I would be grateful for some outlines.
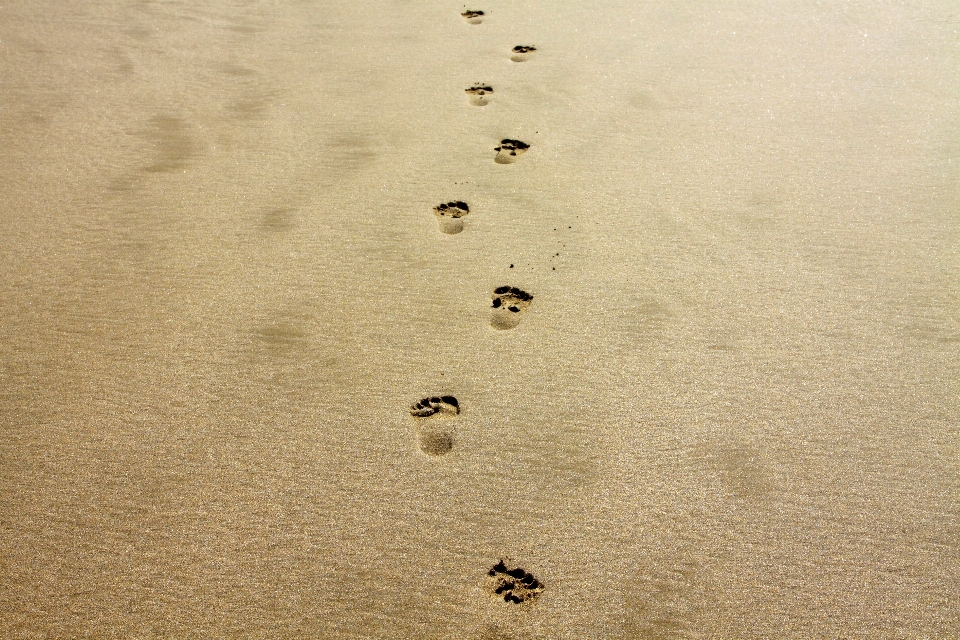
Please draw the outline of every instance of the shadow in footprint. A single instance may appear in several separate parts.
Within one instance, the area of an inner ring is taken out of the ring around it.
[[[494,329],[503,330],[516,327],[534,299],[532,295],[518,288],[507,286],[502,286],[494,289],[492,306],[493,310],[490,323]]]
[[[544,585],[530,573],[520,567],[509,568],[502,558],[497,564],[488,571],[489,587],[493,594],[501,598],[508,603],[518,604],[528,601],[543,592]]]
[[[475,84],[470,88],[466,89],[465,91],[471,104],[475,106],[485,106],[489,101],[488,95],[493,93],[493,87],[486,85]]]
[[[512,50],[511,60],[515,62],[523,62],[529,59],[533,53],[537,50],[535,46],[525,46],[517,45]]]
[[[439,418],[456,416],[461,412],[457,399],[453,396],[425,397],[409,407],[410,414],[418,421],[418,439],[420,448],[425,454],[433,456],[440,456],[450,452],[454,446],[453,428],[444,420],[424,420],[428,418]]]
[[[462,218],[469,213],[469,206],[464,201],[453,201],[435,206],[433,211],[437,217],[440,231],[446,234],[457,234],[463,231],[464,225]]]
[[[494,159],[496,163],[503,164],[515,163],[517,159],[529,149],[530,145],[518,140],[510,139],[503,139],[498,147],[494,149],[497,153]]]
[[[464,19],[470,24],[480,24],[485,13],[484,11],[472,10],[467,10],[461,14]]]

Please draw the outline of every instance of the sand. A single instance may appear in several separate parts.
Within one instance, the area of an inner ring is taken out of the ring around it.
[[[1,637],[534,638],[960,638],[960,174],[960,14],[952,2],[673,2],[488,0],[467,6],[446,2],[102,2],[5,0],[0,7],[0,626]],[[489,572],[501,559],[534,575],[543,588],[518,604],[493,593]],[[492,328],[491,295],[505,285],[534,296],[512,328]],[[460,408],[414,419],[407,409],[423,397],[455,395]],[[458,233],[444,233],[433,207],[460,201],[470,204]],[[511,163],[494,162],[503,138],[531,145]],[[482,107],[464,90],[490,85]],[[465,9],[485,10],[478,25],[459,15]],[[514,46],[536,46],[514,63]]]

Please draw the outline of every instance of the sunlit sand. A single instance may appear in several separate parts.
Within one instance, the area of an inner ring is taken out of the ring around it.
[[[951,3],[739,3],[496,0],[468,5],[437,2],[13,2],[0,5],[0,58],[0,637],[536,638],[958,638],[960,351],[957,8]]]

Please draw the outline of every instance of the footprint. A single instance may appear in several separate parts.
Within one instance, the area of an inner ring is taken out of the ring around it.
[[[530,573],[520,567],[508,568],[503,558],[488,572],[490,589],[498,597],[502,596],[503,600],[508,603],[520,604],[533,598],[543,591],[544,585]]]
[[[512,50],[511,60],[515,62],[523,62],[530,58],[533,52],[537,50],[535,46],[523,46],[517,45]]]
[[[476,84],[465,91],[468,95],[471,104],[478,106],[485,106],[489,101],[487,95],[493,93],[492,87],[483,85]]]
[[[441,456],[451,451],[454,443],[453,430],[444,420],[436,421],[418,420],[418,436],[420,449],[425,453],[432,456]],[[409,407],[410,414],[416,418],[426,418],[440,414],[438,417],[458,415],[460,411],[459,404],[454,396],[444,396],[423,398]]]
[[[462,218],[469,213],[469,207],[466,202],[458,201],[451,201],[434,207],[434,212],[438,219],[439,227],[441,232],[447,234],[456,234],[463,231],[464,225]]]
[[[471,24],[480,24],[484,15],[485,15],[484,11],[472,10],[467,10],[461,14],[464,19]]]
[[[494,329],[503,330],[516,327],[533,300],[532,295],[518,288],[507,286],[501,286],[494,290],[492,306],[493,310],[490,324]]]
[[[498,147],[493,150],[498,152],[495,158],[495,162],[501,164],[509,164],[514,162],[531,146],[519,140],[507,139],[503,139]]]

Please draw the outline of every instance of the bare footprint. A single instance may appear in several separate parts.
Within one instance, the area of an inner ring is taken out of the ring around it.
[[[461,14],[464,19],[471,24],[480,24],[485,13],[484,11],[472,10],[467,10]]]
[[[514,162],[531,146],[521,141],[512,139],[503,139],[498,147],[493,149],[498,152],[495,158],[495,162],[501,164],[509,164]]]
[[[507,286],[502,286],[494,289],[492,306],[493,310],[490,323],[494,329],[502,330],[514,328],[520,323],[521,318],[529,307],[533,299],[532,295],[518,288]]]
[[[502,558],[488,573],[490,590],[498,597],[502,597],[505,602],[519,604],[527,601],[542,593],[545,586],[530,573],[520,567],[509,568]]]
[[[533,52],[537,51],[536,47],[531,45],[525,46],[517,45],[512,50],[511,60],[515,62],[523,62],[529,59]]]
[[[442,233],[449,234],[456,234],[463,231],[464,225],[462,218],[469,213],[469,206],[464,201],[452,201],[434,207],[434,212],[438,219],[439,228]]]
[[[479,106],[485,106],[489,101],[488,95],[493,93],[492,87],[485,85],[476,84],[465,91],[468,95],[469,100],[472,105]]]
[[[440,456],[452,451],[454,440],[452,427],[444,420],[419,420],[422,418],[456,416],[460,413],[459,403],[454,396],[445,396],[423,398],[409,407],[410,415],[418,419],[418,439],[420,448],[425,454],[433,456]]]

